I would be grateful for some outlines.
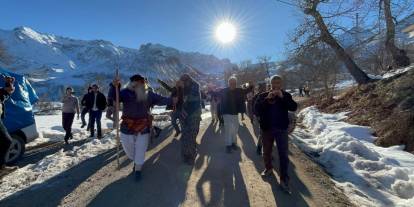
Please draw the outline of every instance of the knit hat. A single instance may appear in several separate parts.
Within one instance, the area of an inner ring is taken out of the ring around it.
[[[144,82],[145,80],[145,78],[139,74],[136,74],[131,77],[130,78],[131,83],[132,82],[136,81],[140,81]]]

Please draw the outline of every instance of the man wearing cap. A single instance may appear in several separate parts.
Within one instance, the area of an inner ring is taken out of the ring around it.
[[[98,139],[102,138],[101,121],[102,116],[102,112],[104,111],[107,106],[107,103],[105,95],[99,91],[99,87],[97,84],[93,84],[92,87],[92,93],[90,93],[86,99],[86,107],[89,109],[90,121],[89,125],[90,129],[90,137],[94,137],[95,128],[95,123],[96,121],[97,131],[97,137]]]
[[[164,97],[153,92],[149,91],[145,83],[145,78],[138,74],[130,77],[130,81],[126,87],[119,92],[119,101],[123,103],[122,114],[122,120],[120,127],[121,134],[120,135],[122,146],[126,154],[134,163],[134,170],[136,182],[141,179],[141,172],[145,159],[145,153],[148,146],[152,121],[150,111],[150,107],[154,105],[166,105],[175,103],[177,99],[173,98]],[[115,79],[110,89],[109,93],[112,99],[115,100],[115,86],[120,86],[121,84],[120,79]]]
[[[184,162],[189,165],[193,165],[196,155],[197,151],[196,146],[196,138],[198,134],[201,118],[201,97],[199,88],[199,84],[188,74],[185,74],[180,77],[180,81],[178,81],[177,86],[179,91],[182,90],[182,95],[179,96],[180,100],[180,106],[182,107],[177,108],[177,111],[180,115],[180,123],[182,127],[181,146],[181,151],[182,157]]]
[[[66,88],[66,93],[62,100],[63,105],[62,110],[62,125],[66,133],[64,139],[66,144],[68,144],[68,140],[73,138],[72,131],[72,126],[75,115],[75,113],[77,113],[77,117],[79,120],[79,112],[80,114],[79,106],[79,102],[77,97],[73,95],[73,88],[69,87]]]

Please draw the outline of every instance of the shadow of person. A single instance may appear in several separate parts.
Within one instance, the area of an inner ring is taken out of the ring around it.
[[[87,160],[51,178],[43,183],[36,184],[28,188],[10,196],[4,199],[0,202],[0,206],[40,206],[44,207],[51,206],[58,206],[64,198],[80,185],[102,168],[104,166],[112,162],[116,157],[114,156],[116,152],[115,150],[110,150],[92,158]]]
[[[143,167],[142,181],[136,182],[132,172],[127,176],[107,186],[87,205],[89,206],[173,206],[178,206],[184,201],[187,187],[187,183],[193,168],[183,163],[180,156],[180,143],[176,139],[172,139],[171,143],[149,158],[145,163]]]
[[[249,200],[245,184],[242,175],[239,163],[241,160],[241,153],[240,149],[234,151],[230,154],[226,154],[225,151],[224,136],[220,133],[220,129],[217,134],[214,126],[210,125],[205,132],[201,140],[201,147],[199,151],[199,156],[196,162],[197,164],[201,160],[207,165],[205,170],[196,185],[197,194],[202,206],[249,206]]]
[[[311,197],[310,191],[308,189],[299,178],[294,170],[294,166],[292,162],[290,162],[289,169],[290,182],[291,186],[292,194],[288,194],[281,189],[277,178],[274,174],[270,176],[261,178],[266,182],[269,183],[272,189],[273,195],[276,203],[278,207],[281,206],[291,207],[302,206],[309,206],[304,199],[303,196],[307,197]],[[264,168],[263,157],[256,154],[256,146],[257,140],[256,136],[252,135],[249,129],[245,126],[241,126],[239,130],[239,137],[242,143],[242,147],[245,154],[248,158],[252,160],[257,170],[257,173],[260,173]],[[277,149],[274,145],[272,156],[273,154],[273,165],[277,173],[279,170],[279,160],[277,152]]]

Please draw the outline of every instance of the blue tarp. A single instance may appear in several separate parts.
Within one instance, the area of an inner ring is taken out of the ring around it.
[[[16,79],[15,84],[16,89],[10,98],[6,101],[5,106],[6,110],[4,123],[9,132],[12,133],[17,130],[31,125],[35,123],[32,105],[38,101],[38,97],[36,93],[29,82],[24,76],[19,74],[13,73],[2,68],[0,68],[0,74],[7,76],[11,76]],[[3,78],[0,78],[0,87],[4,87],[5,85]]]

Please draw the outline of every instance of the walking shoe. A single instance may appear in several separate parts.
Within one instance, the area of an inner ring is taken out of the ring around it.
[[[256,152],[259,156],[262,155],[262,147],[263,146],[259,145],[258,144]]]
[[[102,139],[103,138],[102,135],[98,135],[97,137],[98,139]]]
[[[81,128],[84,128],[86,125],[84,122],[81,126]]]
[[[267,177],[273,174],[273,169],[265,169],[261,174],[262,176]]]
[[[65,144],[69,144],[68,139],[69,141],[69,136],[67,135],[66,134],[64,138]]]
[[[232,153],[232,146],[226,146],[226,153]]]
[[[181,133],[180,131],[177,131],[174,136],[174,137],[178,137]]]
[[[141,180],[142,176],[142,175],[141,171],[135,171],[135,181],[137,181],[137,182]]]
[[[237,144],[236,143],[232,143],[231,147],[232,147],[233,150],[237,150],[238,148]]]

